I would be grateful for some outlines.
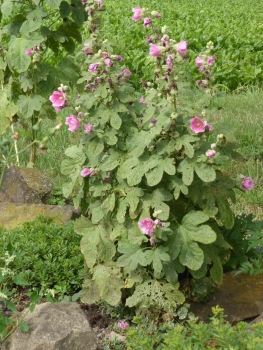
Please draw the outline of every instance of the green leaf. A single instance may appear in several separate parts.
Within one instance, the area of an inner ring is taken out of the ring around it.
[[[88,267],[91,268],[96,264],[96,261],[110,261],[115,254],[116,250],[114,243],[111,241],[107,232],[100,224],[86,231],[88,232],[86,234],[85,232],[81,241],[81,250],[84,256],[85,261]]]
[[[83,151],[83,147],[82,146],[78,146],[74,145],[66,149],[65,154],[65,155],[69,157],[73,160],[75,164],[80,163],[78,164],[83,164],[83,163],[86,159],[85,155]]]
[[[194,165],[194,169],[197,174],[201,180],[202,180],[205,182],[211,182],[215,180],[216,178],[216,174],[215,170],[212,165],[201,163],[195,163]]]
[[[13,7],[14,6],[12,1],[10,0],[3,0],[1,7],[1,11],[4,16],[9,17],[11,15]]]
[[[19,111],[24,118],[29,118],[33,116],[35,110],[36,111],[40,111],[43,103],[45,100],[42,96],[38,95],[29,95],[31,96],[24,95],[20,95],[18,100],[17,103],[18,108],[19,106]]]
[[[208,215],[200,211],[192,211],[185,215],[180,226],[179,226],[175,240],[174,244],[180,247],[179,259],[180,263],[188,267],[193,270],[198,270],[203,263],[204,259],[204,255],[203,251],[196,242],[207,244],[214,242],[216,239],[216,233],[212,230],[210,226],[206,225],[199,225],[201,224],[209,219]]]
[[[90,220],[83,216],[82,216],[76,220],[75,221],[74,226],[74,230],[77,234],[82,235],[88,234],[93,228],[93,225]]]
[[[60,4],[59,8],[60,16],[63,18],[68,17],[71,12],[72,7],[68,2],[64,1],[63,0]]]
[[[123,282],[119,267],[114,262],[110,262],[103,265],[101,264],[96,266],[94,269],[92,281],[91,280],[87,280],[84,282],[82,295],[81,296],[81,301],[87,303],[92,303],[97,301],[101,299],[105,301],[109,304],[115,306],[120,302],[122,294],[120,289],[124,288],[124,282]]]
[[[159,183],[161,182],[163,175],[163,169],[162,165],[159,165],[149,172],[145,174],[146,178],[147,178],[147,182],[149,186],[155,186]]]
[[[136,269],[139,263],[142,266],[146,266],[150,264],[151,262],[151,258],[148,253],[143,251],[138,245],[133,245],[129,243],[122,245],[118,247],[118,251],[123,254],[118,258],[117,263],[120,267],[125,267],[132,271]]]
[[[23,278],[21,274],[19,274],[15,276],[14,275],[13,280],[15,284],[25,286],[30,284]]]
[[[30,33],[29,38],[20,37],[22,38],[11,37],[11,41],[10,42],[8,51],[6,56],[8,64],[11,70],[15,70],[19,73],[21,73],[27,70],[31,62],[31,58],[25,54],[25,52],[27,48],[31,48],[41,43],[44,39],[39,33]]]
[[[45,0],[45,3],[52,8],[57,9],[59,6],[62,0]]]
[[[29,331],[29,327],[25,321],[23,320],[19,323],[20,329],[24,332],[28,332]]]
[[[195,142],[200,139],[199,138],[191,135],[183,135],[180,139],[184,147],[185,154],[190,158],[193,158],[194,154],[194,147],[189,143],[191,142]]]
[[[187,186],[191,185],[194,175],[194,165],[189,158],[184,158],[180,163],[177,169],[178,171],[182,173],[182,177],[183,183]]]
[[[115,129],[117,130],[121,127],[122,123],[122,120],[118,114],[119,113],[111,112],[110,121],[111,126]]]
[[[95,138],[90,141],[88,145],[87,152],[88,157],[91,158],[99,156],[102,152],[104,148],[104,142],[102,138],[95,137]]]
[[[77,25],[82,26],[84,22],[85,18],[85,15],[84,8],[85,7],[76,5],[75,7],[72,7],[72,18],[73,20]]]
[[[2,90],[1,92],[0,90],[0,135],[6,132],[6,130],[10,125],[10,124],[12,117],[13,116],[17,113],[18,109],[18,107],[13,103],[12,102],[10,103],[7,97],[7,96],[6,92]]]
[[[41,24],[41,21],[26,20],[22,25],[20,29],[20,34],[21,32],[22,36],[31,32],[33,32],[40,28]]]
[[[102,205],[102,210],[105,216],[106,215],[107,215],[109,211],[112,212],[114,210],[115,206],[115,194],[114,192],[110,194],[104,201]]]

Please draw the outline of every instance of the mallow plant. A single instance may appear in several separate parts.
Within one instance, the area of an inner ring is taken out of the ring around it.
[[[113,306],[121,302],[129,307],[144,308],[156,308],[171,311],[184,302],[185,296],[180,290],[179,275],[185,272],[197,279],[210,275],[214,282],[221,283],[223,271],[221,257],[226,256],[231,247],[220,230],[221,225],[231,229],[234,223],[234,216],[229,203],[235,201],[235,186],[247,191],[253,187],[253,180],[249,178],[232,179],[220,170],[221,166],[237,156],[237,145],[208,120],[205,108],[197,114],[184,96],[187,85],[181,78],[181,66],[187,64],[188,40],[176,42],[166,34],[167,27],[159,28],[158,23],[161,13],[138,7],[133,8],[133,19],[146,33],[146,44],[149,49],[149,55],[155,64],[151,81],[141,81],[145,88],[143,95],[137,93],[129,82],[133,72],[127,69],[124,58],[113,52],[109,42],[101,39],[99,29],[99,15],[104,6],[101,1],[87,0],[84,5],[89,17],[86,27],[88,35],[82,50],[82,72],[78,82],[79,88],[70,92],[74,99],[70,100],[65,97],[63,89],[52,94],[51,101],[55,109],[62,100],[69,132],[79,133],[81,143],[70,146],[65,152],[67,157],[61,164],[61,172],[69,177],[69,181],[63,184],[63,192],[66,197],[72,195],[76,207],[80,206],[83,215],[75,222],[75,231],[82,236],[81,249],[84,256],[86,271],[82,294],[82,302],[93,303],[102,299]],[[205,96],[210,98],[214,93],[210,85],[213,64],[217,57],[212,53],[213,45],[209,43],[205,52],[197,58],[196,63],[200,70],[202,83],[198,83],[203,89]]]

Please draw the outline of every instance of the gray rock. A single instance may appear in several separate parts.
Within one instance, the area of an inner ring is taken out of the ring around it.
[[[33,203],[38,204],[43,203],[47,203],[47,200],[50,195],[53,186],[47,176],[40,171],[34,168],[29,168],[17,167],[12,167],[8,168],[5,174],[2,186],[0,190],[0,202],[25,203]]]
[[[262,312],[259,316],[249,323],[251,325],[256,323],[263,322],[263,314]]]
[[[205,304],[201,303],[191,303],[190,310],[192,312],[202,320],[208,323],[209,319],[209,315],[212,315],[211,308],[217,305],[224,309],[224,312],[227,316],[226,320],[232,322],[236,322],[257,316],[263,312],[263,274],[255,276],[250,276],[246,274],[242,274],[235,276],[235,271],[224,273],[223,281],[220,287],[219,293],[214,295],[212,300],[211,300]]]
[[[80,216],[80,212],[76,210],[73,206],[59,206],[55,205],[33,204],[24,204],[4,203],[0,203],[0,227],[7,229],[12,229],[25,222],[29,222],[34,220],[38,216],[53,217],[55,223],[65,223],[76,218]]]
[[[29,327],[29,331],[26,333],[18,329],[10,336],[3,345],[3,350],[93,350],[97,349],[97,338],[83,312],[77,303],[60,302],[55,304],[47,303],[37,305],[33,313],[28,313],[24,319]]]

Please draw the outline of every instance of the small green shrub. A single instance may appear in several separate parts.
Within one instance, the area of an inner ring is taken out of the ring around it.
[[[26,223],[22,227],[11,230],[0,229],[0,256],[3,256],[10,242],[15,252],[24,252],[22,256],[18,256],[10,267],[15,274],[20,274],[28,283],[28,287],[37,289],[41,288],[45,289],[52,288],[56,285],[60,287],[67,294],[73,293],[81,288],[82,278],[83,257],[80,251],[80,237],[74,233],[72,221],[65,225],[57,224],[39,216],[35,221]]]
[[[217,307],[211,309],[214,315],[211,319],[209,324],[198,322],[197,318],[187,321],[184,326],[171,322],[167,322],[161,325],[157,325],[154,323],[145,323],[145,319],[140,322],[137,327],[130,327],[127,333],[126,344],[126,349],[147,350],[157,349],[160,350],[198,350],[202,349],[241,350],[263,350],[263,323],[259,323],[251,326],[244,322],[240,322],[234,326],[224,320],[225,316],[223,314],[224,310]]]

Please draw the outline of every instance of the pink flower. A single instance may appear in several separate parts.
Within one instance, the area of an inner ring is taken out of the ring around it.
[[[205,155],[211,159],[213,158],[216,153],[216,151],[214,150],[209,150],[204,154],[207,154]]]
[[[157,13],[155,17],[157,18],[161,18],[163,16],[159,13]]]
[[[157,120],[158,119],[153,118],[150,123],[154,125],[152,126],[156,126]]]
[[[25,53],[27,56],[31,56],[33,53],[33,51],[29,49],[27,49],[26,48]]]
[[[106,58],[104,61],[105,65],[109,67],[111,67],[114,63],[110,58]]]
[[[102,57],[105,58],[109,58],[108,53],[106,52],[102,52]]]
[[[128,69],[124,69],[123,72],[125,75],[131,75],[132,74],[130,70]]]
[[[195,133],[200,133],[205,131],[205,128],[207,124],[207,122],[203,120],[198,117],[194,117],[190,122],[190,126],[191,130]]]
[[[212,143],[214,144],[211,144],[210,148],[211,146],[211,149],[215,149],[216,147],[216,143]]]
[[[154,44],[150,44],[150,52],[149,50],[150,55],[154,57],[159,56],[162,50],[163,49],[159,46]]]
[[[148,218],[145,219],[140,221],[139,220],[138,225],[139,227],[143,233],[151,237],[154,235],[154,223],[152,219]]]
[[[143,26],[145,27],[149,27],[152,23],[152,19],[150,18],[144,18],[144,22]]]
[[[205,129],[209,130],[211,133],[213,130],[213,126],[209,124],[206,122],[206,124]]]
[[[195,60],[196,67],[197,66],[199,67],[203,65],[203,58],[199,56],[199,58],[198,56]]]
[[[90,124],[84,124],[85,129],[84,132],[86,133],[90,133],[92,130],[92,125]]]
[[[132,20],[134,21],[138,21],[142,19],[142,10],[141,8],[137,6],[138,7],[133,8],[132,11],[135,14],[132,16]]]
[[[214,56],[210,57],[208,57],[207,61],[207,65],[210,66],[212,66],[215,61],[216,57]]]
[[[49,98],[50,102],[51,100],[52,106],[56,109],[58,107],[64,107],[66,102],[66,93],[65,93],[62,91],[54,91],[50,97]]]
[[[119,329],[125,330],[129,326],[128,322],[124,321],[119,321],[117,325]]]
[[[73,115],[68,116],[70,117],[66,117],[66,120],[65,125],[66,123],[69,127],[68,130],[72,132],[74,132],[79,128],[80,124],[80,120]]]
[[[177,52],[182,55],[186,55],[187,50],[188,46],[188,41],[182,41],[178,43],[177,46]]]
[[[103,0],[98,0],[97,3],[98,6],[101,7],[103,6]]]
[[[119,55],[115,55],[114,57],[117,61],[121,62],[125,59],[123,57]]]
[[[97,63],[93,63],[89,65],[88,71],[94,73],[92,72],[96,72],[97,68],[98,70],[99,64]]]
[[[89,168],[84,168],[83,170],[82,168],[81,174],[80,172],[81,176],[85,177],[90,176],[94,176],[96,173],[91,170],[93,169]]]
[[[141,96],[140,101],[141,103],[146,104],[146,102],[143,96],[142,98]]]
[[[173,63],[173,59],[172,56],[168,55],[166,62],[166,65],[170,68],[172,68]]]
[[[242,182],[242,186],[244,190],[250,190],[254,187],[254,183],[252,179],[253,178],[247,177],[245,178],[244,178]]]

